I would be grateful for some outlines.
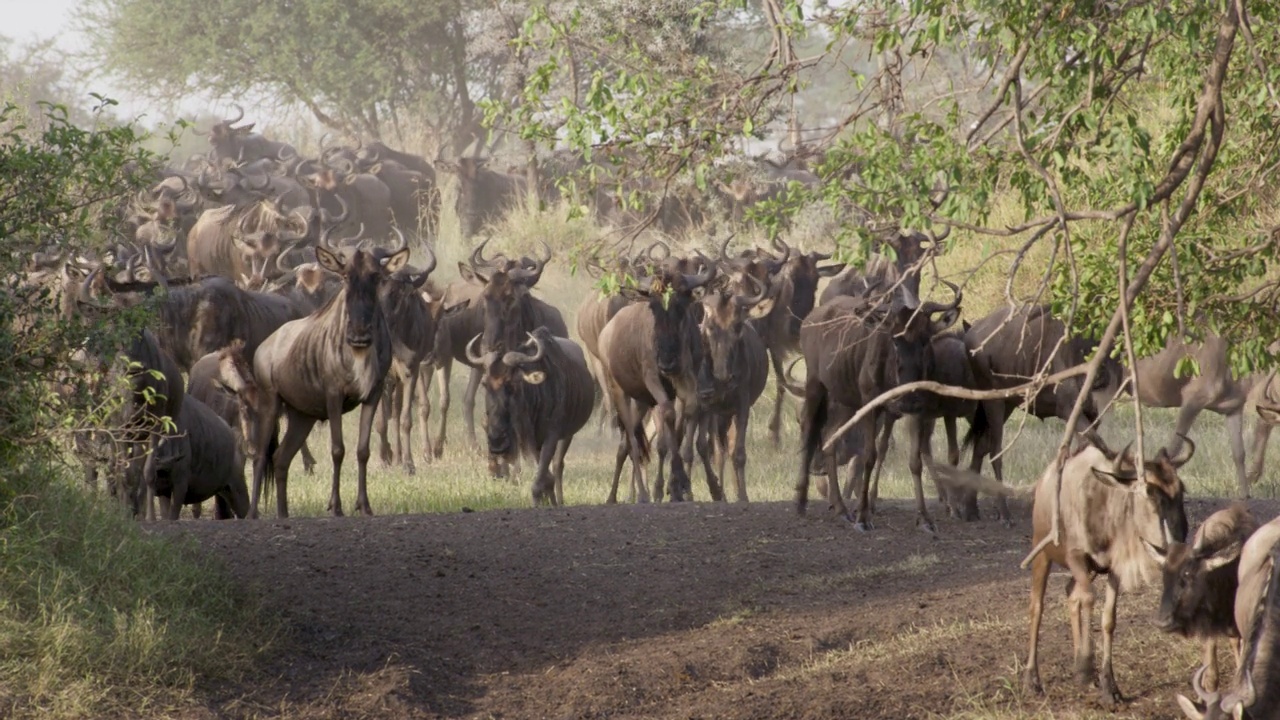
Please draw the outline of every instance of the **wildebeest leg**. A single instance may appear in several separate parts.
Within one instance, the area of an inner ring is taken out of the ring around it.
[[[474,414],[476,397],[481,379],[480,369],[471,368],[467,385],[463,399],[463,406],[464,424],[468,446],[473,449],[478,447],[476,436]]]
[[[1091,684],[1095,681],[1093,641],[1091,629],[1092,612],[1094,600],[1092,588],[1092,576],[1088,568],[1087,560],[1081,551],[1075,550],[1067,552],[1066,563],[1072,575],[1068,600],[1070,610],[1075,661],[1075,670],[1077,681],[1086,685]]]
[[[553,506],[557,505],[555,491],[555,479],[550,468],[558,443],[554,441],[548,441],[543,443],[539,450],[539,455],[532,485],[532,498],[535,505],[548,504]]]
[[[823,439],[823,430],[826,424],[829,406],[829,397],[826,389],[817,378],[808,378],[805,385],[805,395],[802,406],[800,419],[802,443],[799,471],[795,488],[795,505],[798,514],[802,515],[806,512],[808,500],[810,465],[816,452],[820,449]],[[829,496],[839,494],[838,479],[828,477]]]
[[[1260,417],[1255,418],[1254,435],[1252,446],[1252,459],[1246,477],[1247,487],[1251,488],[1260,481],[1264,467],[1265,456],[1269,442],[1269,438],[1273,425],[1264,419]]]
[[[960,449],[958,441],[957,425],[956,418],[951,415],[943,418],[947,439],[947,463],[954,467],[960,464]],[[945,504],[948,517],[958,517],[959,513],[956,507],[951,494],[942,484],[938,482],[935,475],[935,487],[940,502]]]
[[[1114,574],[1107,574],[1102,617],[1102,665],[1099,684],[1103,704],[1113,706],[1123,698],[1116,686],[1112,663],[1112,655],[1113,639],[1116,621],[1116,605],[1119,592],[1119,577]]]
[[[335,393],[326,398],[326,408],[330,433],[332,467],[331,482],[331,495],[327,510],[335,517],[344,516],[340,494],[340,479],[342,463],[345,457],[345,447],[342,429],[342,398],[340,394]],[[365,432],[364,417],[364,409],[366,405],[361,405],[361,435]]]
[[[873,529],[868,505],[869,497],[869,487],[871,471],[878,459],[876,453],[876,416],[882,413],[873,413],[871,417],[863,420],[863,443],[865,458],[861,472],[857,473],[859,479],[856,517],[853,518],[856,530],[867,531]]]
[[[418,376],[418,381],[414,390],[416,401],[420,410],[420,419],[425,445],[424,462],[430,464],[434,458],[429,421],[431,410],[430,385],[434,374],[434,363],[423,362],[420,366]]]
[[[883,469],[893,428],[897,420],[896,416],[886,413],[877,434],[877,448],[876,453],[878,460],[875,465],[870,491],[870,513],[876,513],[875,506],[878,497],[878,489],[880,477]]]
[[[1239,487],[1240,499],[1248,499],[1250,491],[1245,465],[1245,452],[1243,436],[1244,422],[1243,415],[1244,411],[1243,406],[1235,412],[1226,416],[1226,429],[1231,449],[1232,459],[1236,470]]]
[[[716,473],[713,467],[712,459],[714,440],[713,435],[716,418],[710,412],[702,414],[691,433],[694,437],[697,453],[703,464],[707,482],[709,493],[713,501],[725,501],[725,496],[723,490],[722,477]]]
[[[720,460],[722,473],[726,448],[731,452],[735,477],[736,501],[744,503],[749,502],[745,477],[745,472],[747,459],[746,444],[746,432],[751,408],[740,409],[737,415],[732,421],[732,429],[730,434],[727,419],[722,418],[719,423],[717,438],[721,449]]]
[[[417,387],[420,368],[416,365],[406,369],[401,379],[399,393],[399,404],[400,414],[397,453],[406,473],[413,476],[416,472],[416,468],[411,447],[413,424],[413,405],[415,393],[413,389]]]
[[[389,438],[389,427],[391,423],[391,417],[396,409],[394,394],[398,383],[392,379],[394,367],[388,374],[379,404],[379,410],[376,420],[375,428],[380,437],[380,458],[384,466],[388,467],[392,465],[394,461],[393,453]]]
[[[610,492],[606,502],[608,504],[616,504],[617,500],[617,493],[623,466],[629,453],[629,445],[626,427],[620,427],[620,438],[615,457],[615,467]],[[629,502],[635,502],[635,489],[633,484],[631,489]]]
[[[684,440],[685,426],[682,415],[676,408],[669,406],[670,419],[666,420],[668,413],[663,411],[659,416],[664,418],[664,424],[670,424],[671,474],[670,499],[674,501],[689,501],[693,499],[691,489],[691,482],[681,449]]]
[[[317,420],[299,415],[291,410],[287,410],[288,423],[283,437],[273,459],[276,477],[277,513],[280,518],[288,518],[287,499],[287,484],[289,467],[295,454],[301,449]],[[254,498],[252,502],[256,503],[259,490],[255,479]],[[262,456],[267,453],[260,450]]]
[[[434,455],[437,459],[442,456],[446,440],[448,412],[450,404],[450,391],[449,387],[453,362],[446,357],[440,364],[437,384],[438,382],[440,424],[434,445]]]
[[[1032,560],[1031,573],[1029,620],[1030,637],[1028,655],[1023,678],[1024,690],[1041,695],[1043,691],[1038,669],[1038,638],[1043,611],[1043,602],[1052,561],[1042,551]]]
[[[923,490],[922,474],[926,459],[932,465],[931,446],[932,436],[936,421],[932,417],[927,418],[920,415],[906,415],[905,420],[909,443],[908,455],[910,471],[913,477],[913,487],[918,511],[918,524],[922,524],[925,530],[933,535],[937,533],[936,526],[928,512]]]
[[[304,472],[309,475],[314,473],[316,461],[304,439],[304,442],[300,449],[301,456],[304,467]]]
[[[552,465],[552,474],[554,478],[555,488],[555,505],[562,506],[565,504],[563,492],[563,480],[564,460],[571,443],[573,437],[567,437],[560,440],[556,443],[556,449]]]
[[[780,429],[783,400],[786,393],[786,379],[785,372],[782,366],[782,358],[778,352],[770,348],[768,354],[773,368],[775,383],[775,396],[773,408],[769,422],[769,436],[774,448],[780,447]]]
[[[357,452],[357,491],[356,512],[369,516],[373,515],[367,492],[367,468],[370,451],[369,445],[376,404],[367,402],[361,405],[360,425]],[[335,467],[334,498],[338,497],[337,473]],[[341,434],[340,415],[338,423],[331,421],[331,425],[337,425]]]
[[[976,438],[973,444],[970,468],[974,473],[981,473],[983,462],[987,456],[994,456],[1002,444],[1005,418],[1005,406],[1003,401],[982,401],[980,411],[985,417],[988,427],[984,436]],[[961,499],[960,518],[967,522],[980,520],[977,492],[971,490],[962,492]],[[993,458],[992,465],[994,470],[997,464]]]
[[[1218,689],[1219,671],[1217,659],[1217,640],[1213,638],[1203,640],[1202,659],[1202,666],[1207,669],[1202,679],[1202,684],[1205,689],[1211,692]]]

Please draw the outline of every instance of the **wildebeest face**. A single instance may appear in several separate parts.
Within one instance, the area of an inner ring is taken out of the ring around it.
[[[765,317],[774,307],[773,298],[766,297],[766,288],[752,278],[747,284],[752,284],[756,292],[751,295],[739,295],[722,290],[708,293],[703,297],[703,319],[700,326],[706,358],[703,363],[710,366],[711,387],[705,387],[700,372],[699,393],[703,394],[712,392],[717,384],[721,385],[731,383],[736,379],[736,370],[739,366],[737,352],[748,319]]]
[[[369,252],[358,248],[347,261],[331,250],[318,245],[316,249],[317,259],[323,267],[343,277],[345,285],[345,305],[346,317],[345,340],[348,345],[357,349],[366,349],[373,344],[379,315],[378,298],[378,289],[385,275],[399,271],[407,262],[410,254],[408,246],[393,253],[388,253],[379,249]]]
[[[528,425],[532,418],[516,416],[523,406],[518,397],[530,387],[542,384],[546,379],[546,372],[540,365],[545,353],[544,340],[532,335],[529,342],[534,348],[534,354],[513,351],[502,353],[490,351],[481,356],[476,348],[481,338],[478,334],[468,344],[466,350],[468,360],[484,369],[484,382],[486,397],[486,434],[491,456],[509,457],[514,453],[520,433],[516,427],[519,422],[528,433]]]
[[[1184,489],[1176,471],[1194,455],[1195,445],[1184,437],[1185,446],[1179,456],[1171,457],[1163,447],[1154,459],[1143,463],[1143,470],[1139,473],[1136,462],[1129,456],[1128,447],[1115,459],[1113,470],[1094,468],[1095,478],[1114,487],[1124,487],[1134,494],[1132,521],[1148,550],[1162,566],[1167,564],[1167,555],[1173,544],[1186,542],[1188,523],[1185,510]]]
[[[1241,544],[1233,543],[1215,553],[1206,553],[1190,545],[1175,541],[1169,547],[1164,557],[1162,594],[1157,619],[1159,627],[1166,632],[1175,632],[1186,635],[1190,633],[1211,597],[1212,588],[1228,583],[1234,587],[1232,579],[1237,569],[1230,564],[1238,559],[1242,548]]]

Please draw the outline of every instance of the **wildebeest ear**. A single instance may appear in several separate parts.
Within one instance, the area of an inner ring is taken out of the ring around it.
[[[1204,720],[1204,711],[1200,708],[1191,700],[1182,694],[1177,694],[1177,702],[1180,708],[1189,720]]]
[[[410,254],[410,248],[404,247],[400,251],[381,259],[381,264],[388,274],[396,272],[403,268],[408,262]]]
[[[383,164],[380,162],[374,164],[368,168],[365,172],[369,174],[376,175],[380,173],[383,168]]]
[[[972,327],[972,324],[965,319],[962,323],[962,327],[963,331],[967,333]]]
[[[1094,467],[1092,471],[1096,479],[1109,487],[1128,489],[1133,487],[1134,483],[1137,479],[1136,473],[1132,473],[1123,472],[1113,473],[1102,468]]]
[[[344,263],[341,257],[335,253],[321,246],[317,245],[315,249],[317,260],[322,267],[332,272],[340,275],[344,273]]]
[[[353,173],[345,176],[344,183],[348,185],[354,185],[358,178],[358,174]]]
[[[837,275],[844,270],[845,266],[844,262],[839,264],[826,266],[817,268],[818,276],[829,278]]]
[[[471,300],[469,298],[443,309],[442,316],[447,317],[456,315],[467,309],[471,305]],[[442,300],[440,304],[444,304]]]
[[[1224,547],[1204,559],[1204,566],[1207,571],[1212,571],[1225,566],[1238,559],[1242,551],[1242,543],[1234,542]]]
[[[543,383],[546,379],[546,375],[544,371],[530,371],[526,372],[522,372],[522,378],[525,383],[532,385],[538,385]]]
[[[639,289],[631,287],[623,287],[618,289],[618,295],[625,298],[630,301],[637,302],[642,302],[648,300],[648,295]]]
[[[462,279],[469,282],[473,282],[477,280],[475,271],[471,268],[469,264],[463,261],[458,261],[459,273]]]
[[[773,310],[775,303],[775,298],[771,297],[768,297],[756,303],[751,309],[747,316],[753,319],[759,319],[765,317]]]

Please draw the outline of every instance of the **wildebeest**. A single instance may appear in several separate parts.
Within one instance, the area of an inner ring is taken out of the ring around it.
[[[244,109],[237,105],[233,105],[237,111],[237,116],[214,124],[208,134],[211,147],[210,156],[215,160],[229,159],[239,161],[251,161],[263,158],[286,160],[297,157],[297,150],[287,143],[268,140],[260,134],[252,132],[255,123],[234,127],[244,116]]]
[[[1206,671],[1202,666],[1193,677],[1193,686],[1204,705],[1198,706],[1182,695],[1178,695],[1178,703],[1186,715],[1193,720],[1224,720],[1228,718],[1258,720],[1277,717],[1280,712],[1280,677],[1277,673],[1276,649],[1280,644],[1280,574],[1276,571],[1280,558],[1280,517],[1260,527],[1246,542],[1240,556],[1234,607],[1235,623],[1242,636],[1241,658],[1235,674],[1234,689],[1224,696],[1204,689],[1201,680]]]
[[[343,226],[348,228],[360,227],[368,237],[380,240],[390,235],[393,217],[391,201],[391,191],[385,183],[373,174],[360,172],[348,161],[341,162],[342,168],[337,168],[310,160],[298,165],[297,180],[312,193],[312,206],[335,214],[343,207],[348,216]]]
[[[574,341],[553,336],[547,328],[539,327],[528,335],[532,354],[515,349],[502,352],[492,350],[481,355],[475,346],[479,345],[479,334],[468,345],[469,361],[484,369],[488,449],[491,455],[513,462],[520,453],[537,461],[532,490],[533,502],[560,505],[564,503],[562,483],[564,458],[574,436],[589,420],[593,403],[593,387],[583,351]]]
[[[1246,461],[1243,434],[1245,405],[1251,389],[1262,376],[1252,375],[1239,379],[1233,378],[1228,359],[1228,347],[1225,339],[1209,333],[1201,343],[1186,343],[1176,337],[1170,337],[1166,347],[1156,354],[1136,361],[1138,399],[1144,406],[1179,409],[1170,448],[1177,448],[1177,436],[1188,434],[1199,412],[1206,409],[1224,416],[1241,498],[1248,498],[1250,484],[1258,476],[1246,473]],[[1174,375],[1178,365],[1186,357],[1193,358],[1199,369],[1199,374],[1184,373],[1181,378]],[[1254,465],[1260,475],[1262,448],[1254,447],[1259,460]]]
[[[275,270],[277,256],[285,250],[286,245],[307,237],[309,221],[300,211],[285,215],[276,203],[257,200],[247,205],[237,206],[230,205],[207,210],[200,215],[187,238],[187,256],[190,273],[194,276],[218,275],[238,281],[260,274],[269,279],[268,270]]]
[[[908,289],[900,287],[891,300],[877,303],[850,297],[841,298],[818,308],[806,318],[799,334],[807,370],[801,419],[802,454],[796,488],[797,512],[804,514],[808,497],[810,466],[824,438],[824,429],[836,426],[870,400],[899,385],[927,378],[934,363],[931,339],[951,326],[958,317],[962,293],[957,286],[949,285],[956,295],[951,303],[921,302]],[[861,422],[863,466],[858,477],[858,505],[856,517],[850,516],[839,491],[834,457],[828,453],[828,498],[842,516],[855,521],[857,529],[870,529],[869,498],[869,476],[876,463],[875,430],[886,410],[882,407]],[[893,405],[898,412],[910,414],[924,410],[920,392],[905,395]],[[929,531],[933,527],[918,475],[915,488],[919,519]]]
[[[676,266],[663,267],[639,282],[637,287],[624,290],[628,295],[645,302],[624,306],[606,325],[599,337],[600,356],[622,435],[619,451],[619,461],[625,446],[632,464],[633,484],[642,503],[648,500],[646,471],[647,448],[643,438],[643,419],[650,409],[656,408],[662,429],[660,435],[672,462],[670,492],[671,500],[687,499],[690,492],[688,473],[684,467],[677,423],[683,421],[675,401],[681,400],[685,413],[697,406],[696,370],[701,350],[700,326],[702,307],[693,297],[694,291],[706,285],[716,276],[717,268],[713,262],[704,259],[700,272],[693,274],[683,272]],[[615,468],[614,489],[610,497],[615,497],[620,463]]]
[[[195,397],[187,397],[176,420],[177,434],[162,438],[148,461],[149,470],[146,474],[151,485],[150,492],[161,499],[161,515],[170,520],[177,520],[183,504],[197,505],[211,498],[216,498],[219,518],[227,518],[227,511],[239,518],[244,518],[249,510],[249,499],[244,477],[244,459],[231,428],[211,409]]]
[[[1105,574],[1107,579],[1102,621],[1102,665],[1097,679],[1103,703],[1113,705],[1121,699],[1112,668],[1112,651],[1117,598],[1122,591],[1156,580],[1172,543],[1185,541],[1188,529],[1184,503],[1184,489],[1176,471],[1190,460],[1196,446],[1186,438],[1182,454],[1171,456],[1162,448],[1152,461],[1141,461],[1131,456],[1128,446],[1116,456],[1105,449],[1093,434],[1091,441],[1065,460],[1060,477],[1058,542],[1047,544],[1031,561],[1030,644],[1024,679],[1027,690],[1042,693],[1038,661],[1038,640],[1045,592],[1052,564],[1070,570],[1069,603],[1077,680],[1087,685],[1093,681],[1094,657],[1091,621],[1094,598],[1091,582],[1096,574]],[[1043,474],[1034,490],[1032,545],[1037,545],[1049,535],[1053,521],[1056,463]]]
[[[793,353],[800,349],[800,331],[802,321],[813,311],[819,278],[835,276],[844,268],[844,263],[819,267],[819,263],[829,259],[831,254],[816,252],[802,253],[776,238],[774,244],[782,253],[781,259],[764,252],[769,272],[768,282],[774,305],[768,315],[752,321],[755,328],[768,349],[777,387],[769,425],[770,440],[775,446],[779,445],[785,376],[783,362]]]
[[[1216,691],[1219,677],[1216,649],[1220,640],[1239,637],[1233,613],[1238,581],[1237,576],[1240,554],[1247,539],[1258,527],[1245,504],[1238,503],[1212,514],[1197,530],[1190,544],[1176,542],[1171,545],[1163,559],[1163,588],[1158,616],[1159,625],[1164,630],[1202,641],[1204,645],[1204,665],[1207,671],[1202,678],[1203,687]]]
[[[517,291],[518,301],[522,306],[527,303],[529,309],[519,311],[525,332],[544,325],[557,337],[568,338],[567,326],[559,310],[528,292],[541,274],[540,264],[544,265],[550,259],[549,250],[545,260],[522,258],[517,262],[501,257],[486,260],[482,254],[483,243],[474,250],[468,263],[459,262],[460,280],[446,287],[443,303],[449,309],[463,304],[466,308],[450,315],[441,322],[437,329],[435,354],[436,367],[440,372],[438,380],[441,422],[435,442],[436,456],[442,454],[446,436],[447,418],[450,401],[449,382],[454,360],[470,366],[465,348],[472,337],[485,332],[488,320],[486,306],[482,298],[487,282],[475,269],[488,270],[499,269],[506,273],[515,271],[524,276],[518,283],[523,289]],[[473,367],[463,399],[464,427],[468,442],[475,446],[474,404],[481,377],[479,369]]]
[[[256,444],[251,514],[255,516],[263,482],[275,476],[278,516],[287,517],[287,484],[289,464],[317,421],[329,421],[333,470],[329,510],[336,516],[343,515],[339,487],[342,460],[345,455],[341,417],[359,405],[361,409],[357,457],[357,512],[373,514],[366,494],[370,433],[391,358],[391,333],[378,300],[379,288],[387,276],[398,271],[407,263],[410,251],[401,233],[399,246],[392,250],[356,248],[348,259],[324,245],[316,247],[317,260],[328,270],[344,277],[344,288],[323,307],[307,317],[287,323],[263,342],[254,356],[254,373],[264,398],[258,410],[260,429]],[[287,432],[276,447],[278,417],[282,406],[288,418]]]
[[[965,344],[972,358],[971,363],[980,389],[1008,388],[1022,384],[1044,372],[1056,373],[1085,362],[1094,345],[1090,340],[1068,337],[1065,325],[1051,314],[1047,305],[1000,308],[974,323],[965,333]],[[997,480],[1003,482],[1003,463],[1001,455],[1004,423],[1022,399],[1015,398],[980,401],[965,444],[972,444],[971,471],[980,472],[984,458],[989,456]],[[1069,418],[1083,383],[1083,376],[1077,376],[1040,390],[1026,409],[1030,414],[1041,419],[1057,417],[1065,421]],[[1095,379],[1093,390],[1103,394],[1119,380],[1119,364],[1108,357]],[[1092,392],[1087,398],[1075,430],[1081,433],[1097,420],[1100,410]],[[978,520],[977,495],[967,492],[962,501],[961,515],[964,520]],[[997,498],[997,515],[1006,522],[1010,519],[1002,498]]]
[[[441,167],[456,174],[458,181],[455,207],[463,238],[472,238],[487,225],[500,221],[503,216],[527,197],[528,187],[525,177],[496,171],[485,167],[487,160],[475,157],[459,157],[456,162],[441,163]]]
[[[438,227],[441,201],[437,175],[434,167],[423,157],[393,149],[378,141],[374,141],[363,146],[356,154],[357,160],[365,170],[381,163],[382,171],[373,173],[387,184],[393,195],[393,214],[401,228],[410,227],[425,231],[428,236],[435,237]],[[412,224],[406,224],[402,217],[411,206],[413,214]],[[409,203],[403,203],[404,192],[411,184],[413,193]],[[425,209],[425,226],[421,226],[417,221],[420,209]],[[397,165],[412,175],[396,170]]]
[[[751,279],[758,291],[751,295],[739,295],[722,289],[709,292],[703,296],[703,318],[701,326],[703,352],[697,374],[698,411],[695,441],[709,480],[718,477],[717,485],[723,481],[725,456],[732,452],[736,501],[748,502],[745,473],[747,455],[746,436],[751,407],[764,391],[768,375],[768,358],[766,348],[748,319],[766,315],[772,310],[772,303],[763,284]],[[714,473],[709,461],[709,451],[714,451],[719,466]]]

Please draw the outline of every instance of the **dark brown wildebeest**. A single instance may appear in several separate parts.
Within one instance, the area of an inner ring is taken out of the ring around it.
[[[498,172],[485,167],[487,159],[472,157],[459,157],[456,162],[440,162],[439,167],[456,174],[458,181],[455,208],[463,238],[472,238],[486,226],[500,221],[508,211],[527,198],[528,186],[524,176]]]
[[[391,201],[391,191],[385,183],[373,174],[358,172],[350,161],[343,161],[339,168],[309,160],[298,166],[296,179],[312,193],[312,206],[336,214],[344,209],[348,217],[340,227],[349,230],[359,226],[365,235],[378,241],[390,236],[393,217]]]
[[[463,400],[464,426],[468,444],[476,446],[474,415],[475,397],[480,384],[481,371],[468,363],[466,347],[471,337],[485,332],[487,320],[486,303],[481,299],[487,285],[475,269],[487,270],[498,269],[506,273],[515,272],[524,278],[518,283],[524,288],[518,292],[522,305],[527,298],[530,329],[545,325],[556,337],[568,338],[567,325],[558,309],[527,292],[542,273],[539,264],[547,261],[524,258],[517,262],[500,257],[489,260],[480,255],[483,244],[473,252],[470,263],[459,262],[459,271],[462,279],[448,285],[443,301],[446,308],[460,306],[464,308],[444,319],[437,329],[435,355],[436,367],[440,372],[438,379],[441,422],[435,443],[436,457],[442,454],[446,436],[447,416],[450,403],[449,383],[455,359],[472,369]]]
[[[381,436],[380,455],[385,463],[400,462],[408,474],[414,474],[416,470],[411,444],[414,405],[423,364],[434,350],[436,330],[440,307],[434,310],[423,296],[423,288],[437,265],[436,255],[428,249],[429,260],[421,271],[407,266],[386,278],[379,288],[379,302],[391,333],[392,345],[392,364],[382,402],[382,412],[377,422],[377,428]],[[395,411],[397,448],[394,454],[388,440],[388,420]],[[429,433],[424,415],[423,431],[426,435],[427,461],[432,458]]]
[[[813,311],[819,278],[835,276],[844,268],[844,263],[819,267],[819,263],[830,258],[831,254],[815,252],[802,253],[788,246],[781,239],[775,239],[774,244],[783,254],[780,259],[762,251],[758,254],[768,271],[769,294],[773,299],[773,307],[768,315],[752,321],[757,332],[768,349],[777,387],[769,423],[769,437],[775,447],[779,445],[785,377],[783,362],[793,353],[800,349],[800,330],[802,321]],[[746,271],[760,279],[764,279],[747,267]]]
[[[148,470],[145,474],[150,484],[149,494],[160,498],[161,517],[177,521],[183,505],[190,504],[196,506],[211,498],[215,498],[217,510],[215,517],[226,518],[231,514],[243,519],[249,511],[249,499],[244,477],[244,459],[231,428],[211,409],[194,397],[189,397],[183,402],[180,414],[176,419],[177,434],[161,438],[147,462]]]
[[[1217,690],[1219,677],[1216,648],[1221,640],[1240,637],[1233,612],[1238,582],[1239,557],[1245,543],[1257,528],[1257,523],[1243,502],[1213,513],[1197,530],[1190,544],[1174,542],[1163,558],[1163,589],[1157,618],[1161,629],[1201,641],[1204,647],[1203,664],[1207,671],[1202,677],[1202,688]]]
[[[748,502],[745,473],[747,455],[746,436],[751,408],[763,392],[768,378],[768,352],[748,319],[769,314],[773,302],[763,284],[751,278],[746,283],[755,285],[757,292],[752,295],[738,295],[723,289],[709,292],[702,297],[703,319],[700,327],[703,350],[697,376],[698,403],[695,441],[710,485],[715,486],[723,482],[725,457],[731,453],[735,480],[735,497],[738,502]],[[719,472],[714,472],[709,458],[714,452]]]
[[[820,181],[817,175],[801,167],[777,164],[766,158],[760,158],[751,164],[741,163],[731,177],[716,182],[715,187],[726,205],[726,218],[733,222],[740,223],[746,221],[747,211],[758,203],[772,201],[784,196],[793,183],[810,188],[815,187]]]
[[[372,515],[367,493],[367,469],[370,435],[374,417],[391,360],[391,335],[378,298],[379,286],[408,262],[409,250],[401,235],[401,244],[393,250],[356,248],[348,259],[324,245],[316,247],[317,259],[326,269],[344,277],[344,288],[323,307],[305,318],[287,323],[265,340],[254,355],[254,373],[263,395],[258,410],[260,429],[256,444],[251,512],[255,518],[263,482],[275,478],[278,517],[287,517],[287,484],[289,464],[318,420],[329,421],[333,464],[332,488],[329,509],[335,516],[343,515],[339,486],[342,461],[345,455],[341,417],[359,405],[361,409],[357,457],[358,470],[356,511]],[[287,432],[276,447],[276,440],[281,407],[288,418]]]
[[[582,349],[571,340],[554,337],[546,327],[539,327],[531,333],[525,347],[534,350],[531,354],[518,350],[478,352],[479,334],[468,345],[469,361],[484,369],[488,449],[490,454],[511,462],[520,454],[538,461],[531,490],[534,503],[564,504],[563,477],[564,458],[574,436],[589,420],[594,399],[590,376]]]
[[[242,206],[224,206],[205,211],[193,226],[186,243],[190,274],[194,276],[218,275],[239,281],[275,268],[276,257],[284,251],[287,245],[305,238],[308,232],[308,219],[300,211],[285,215],[275,203],[262,201]]]
[[[1233,378],[1228,359],[1228,345],[1221,337],[1209,333],[1202,343],[1189,344],[1170,336],[1167,346],[1157,354],[1136,360],[1139,400],[1144,406],[1179,409],[1170,448],[1177,448],[1177,436],[1188,434],[1199,412],[1206,409],[1224,416],[1241,499],[1248,499],[1250,486],[1261,474],[1263,457],[1270,427],[1260,424],[1255,437],[1255,462],[1247,473],[1243,433],[1246,402],[1251,392],[1266,376],[1262,374],[1253,374],[1239,379]],[[1187,357],[1193,358],[1199,368],[1198,374],[1175,377],[1175,371],[1180,361]]]
[[[602,330],[599,341],[602,364],[621,430],[619,461],[625,451],[632,463],[632,481],[641,502],[648,502],[643,420],[649,410],[656,408],[661,429],[661,440],[672,460],[670,496],[673,501],[690,497],[689,478],[681,456],[681,436],[677,424],[683,424],[681,415],[694,411],[697,401],[696,374],[701,348],[700,322],[703,308],[693,297],[694,291],[706,285],[716,276],[717,268],[713,262],[703,259],[701,271],[696,274],[685,273],[672,263],[657,269],[654,274],[639,281],[637,287],[624,289],[625,294],[644,301],[621,308]],[[616,489],[621,466],[620,462],[616,466],[611,498],[616,498]],[[682,401],[683,411],[677,408],[676,400]]]
[[[932,338],[950,327],[958,317],[962,294],[956,286],[950,285],[956,296],[951,303],[921,302],[909,290],[900,286],[890,301],[877,303],[851,297],[840,298],[818,308],[806,318],[800,332],[800,345],[806,361],[806,377],[801,422],[803,449],[796,487],[796,509],[803,515],[808,499],[810,466],[824,439],[824,429],[838,426],[870,400],[895,386],[927,378],[934,364]],[[870,530],[869,479],[876,462],[875,430],[888,408],[879,408],[860,423],[863,462],[857,478],[858,502],[856,517],[850,514],[841,496],[834,455],[827,453],[828,498],[840,515],[854,521],[859,530]],[[919,413],[925,408],[920,392],[902,396],[891,408],[905,414]],[[931,532],[935,530],[924,500],[920,477],[916,476],[915,490],[919,520]]]
[[[215,123],[207,134],[211,147],[210,155],[213,160],[253,161],[258,159],[269,158],[284,161],[297,157],[298,153],[294,147],[288,143],[268,140],[260,134],[251,132],[256,123],[233,127],[244,118],[244,109],[234,104],[238,116]]]
[[[1055,373],[1085,362],[1096,345],[1090,340],[1067,337],[1065,325],[1051,314],[1047,305],[1000,308],[974,323],[965,333],[965,343],[972,358],[971,363],[980,389],[1010,388],[1025,383],[1045,371]],[[984,458],[990,457],[995,477],[1003,483],[1003,428],[1010,414],[1023,401],[1016,397],[1005,400],[980,401],[964,444],[973,444],[970,470],[980,472]],[[1065,421],[1069,418],[1083,383],[1083,375],[1041,389],[1027,408],[1030,414],[1041,419],[1057,417]],[[1100,410],[1096,395],[1113,394],[1120,375],[1120,365],[1108,357],[1098,374],[1075,429],[1081,433],[1097,420]],[[968,522],[979,518],[976,493],[967,492],[961,500],[961,517]],[[1002,497],[997,495],[997,516],[1006,523],[1011,520]]]
[[[843,295],[864,296],[877,289],[884,291],[891,290],[899,281],[913,293],[919,296],[920,286],[920,267],[925,256],[946,239],[950,232],[949,227],[935,237],[916,231],[900,231],[890,239],[881,241],[892,249],[894,260],[879,254],[871,256],[864,269],[849,267],[833,278],[824,289],[820,298],[820,304],[825,304],[832,299]]]
[[[1059,535],[1057,543],[1047,544],[1032,560],[1029,651],[1023,683],[1030,692],[1042,693],[1038,661],[1038,641],[1044,597],[1051,567],[1055,564],[1067,568],[1073,579],[1067,584],[1077,680],[1087,685],[1094,681],[1094,657],[1091,621],[1094,598],[1092,581],[1096,574],[1105,574],[1107,581],[1102,617],[1102,666],[1096,678],[1104,705],[1113,706],[1121,699],[1112,668],[1112,651],[1117,598],[1121,592],[1157,580],[1171,544],[1185,541],[1188,529],[1184,503],[1184,489],[1177,472],[1194,454],[1194,444],[1187,440],[1183,455],[1171,456],[1162,448],[1153,460],[1140,462],[1131,456],[1128,447],[1117,455],[1108,452],[1091,433],[1091,441],[1065,460],[1061,471],[1059,503],[1054,499],[1056,462],[1042,475],[1034,491],[1032,546],[1037,546],[1051,533],[1053,505],[1059,505]]]
[[[430,237],[435,237],[438,229],[441,201],[436,170],[424,157],[396,150],[377,141],[365,145],[356,153],[357,162],[365,171],[381,162],[384,172],[376,173],[393,192],[393,213],[401,227],[412,227],[424,232]],[[396,187],[403,180],[415,180],[411,200],[413,211],[413,224],[407,225],[400,220],[405,208],[397,210],[404,192]],[[418,177],[405,176],[401,178],[396,177],[404,174],[395,171],[394,165],[398,165]],[[425,209],[425,226],[419,226],[418,215],[420,208]]]
[[[1185,715],[1193,720],[1244,720],[1262,720],[1280,715],[1280,677],[1277,673],[1276,649],[1280,644],[1280,573],[1276,570],[1280,561],[1280,517],[1262,526],[1248,538],[1240,555],[1234,606],[1234,621],[1242,636],[1241,651],[1232,691],[1224,696],[1206,690],[1201,682],[1207,668],[1198,668],[1191,682],[1202,704],[1198,706],[1182,695],[1178,695],[1178,702]]]

